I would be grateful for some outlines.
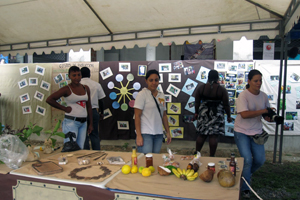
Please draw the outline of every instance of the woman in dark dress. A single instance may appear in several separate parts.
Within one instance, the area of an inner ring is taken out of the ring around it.
[[[229,99],[228,95],[227,90],[218,83],[219,77],[219,73],[215,70],[211,70],[208,76],[208,80],[206,84],[202,85],[196,90],[195,103],[195,118],[197,121],[197,128],[196,128],[198,136],[196,142],[196,151],[201,151],[202,148],[207,137],[209,136],[210,157],[214,157],[217,148],[219,135],[225,135],[225,124],[224,115],[226,111],[227,117],[227,121],[230,122],[232,121],[231,116],[229,103]]]

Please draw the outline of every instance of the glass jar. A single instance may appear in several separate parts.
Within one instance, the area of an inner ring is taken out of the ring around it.
[[[209,164],[208,162],[208,169],[210,169],[214,171],[215,173],[215,163],[210,162]]]
[[[151,154],[147,154],[145,155],[146,161],[146,167],[153,166],[153,155]]]

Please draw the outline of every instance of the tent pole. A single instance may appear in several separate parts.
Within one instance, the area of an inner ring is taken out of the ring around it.
[[[283,21],[281,21],[280,24],[280,36],[281,40],[280,53],[280,61],[279,78],[278,94],[277,103],[277,115],[279,115],[280,105],[281,93],[282,75],[283,64],[284,50],[285,43],[283,31],[284,31],[283,26]],[[276,123],[275,132],[274,142],[273,159],[273,163],[276,163],[277,144],[278,132],[278,126]]]
[[[285,107],[286,103],[285,104],[286,100],[286,90],[287,68],[287,41],[285,41],[284,50],[285,51],[284,56],[285,60],[284,71],[284,76],[283,87],[283,91],[282,108],[282,116],[284,116]],[[279,163],[283,162],[282,161],[282,154],[283,138],[283,127],[284,127],[282,123],[281,126],[280,138],[279,157]]]

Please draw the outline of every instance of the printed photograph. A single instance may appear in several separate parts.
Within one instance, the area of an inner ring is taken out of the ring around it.
[[[29,78],[29,86],[37,86],[38,84],[38,78]]]
[[[296,101],[296,109],[300,109],[300,101]]]
[[[274,101],[274,95],[267,95],[268,97],[269,102],[270,101]]]
[[[57,84],[63,80],[64,80],[64,79],[61,73],[59,74],[53,78],[56,84]]]
[[[171,63],[160,63],[159,66],[159,72],[171,72]]]
[[[46,109],[38,105],[37,104],[36,113],[37,113],[44,116],[46,112]]]
[[[19,89],[21,89],[27,86],[28,84],[26,79],[24,79],[18,82]]]
[[[158,91],[163,92],[163,90],[161,84],[159,84],[157,88]]]
[[[40,87],[45,90],[49,91],[51,84],[43,80],[42,81]]]
[[[294,122],[284,122],[283,128],[284,126],[283,130],[284,128],[284,131],[294,131]]]
[[[238,69],[243,70],[247,69],[246,68],[246,67],[245,63],[239,63],[238,65]]]
[[[231,106],[235,106],[235,99],[234,98],[230,98],[229,101],[229,105]]]
[[[237,74],[233,74],[227,73],[226,76],[226,81],[229,82],[236,82],[237,80]]]
[[[103,119],[106,119],[112,116],[112,114],[109,108],[108,108],[104,110],[103,113],[104,116]]]
[[[32,113],[31,106],[22,106],[22,110],[23,114],[28,114]]]
[[[25,66],[19,69],[20,71],[20,75],[24,75],[29,73],[29,69],[28,66]]]
[[[175,125],[177,121],[174,117],[175,116],[168,116],[168,121],[170,126],[175,126]]]
[[[219,72],[219,83],[221,84],[225,84],[225,72]]]
[[[30,97],[28,93],[26,93],[21,95],[20,94],[20,99],[21,103],[22,103],[26,102],[30,100]]]
[[[45,68],[44,68],[40,66],[36,65],[35,73],[40,75],[44,76]]]
[[[166,95],[165,93],[165,101],[168,102],[172,102],[172,96],[170,95]]]
[[[163,83],[163,74],[159,74],[160,79],[159,77],[159,83]]]
[[[195,71],[193,66],[187,66],[189,67],[185,67],[184,70],[184,74],[187,75],[195,74]]]
[[[215,68],[218,72],[220,70],[225,70],[226,66],[226,63],[224,62],[215,62]]]
[[[293,82],[298,82],[300,80],[300,76],[298,74],[294,73],[293,72],[290,76],[290,78],[291,78]]]
[[[179,95],[180,91],[180,89],[175,86],[171,84],[170,84],[167,89],[166,91],[175,97],[177,97]]]
[[[171,82],[181,82],[181,74],[179,73],[169,73],[168,76],[168,81]]]
[[[237,78],[244,78],[244,71],[237,71]]]
[[[59,84],[59,88],[61,88],[68,85],[68,82],[66,81],[61,82]]]
[[[130,63],[119,63],[119,71],[122,72],[130,72],[131,70],[131,68]]]
[[[235,64],[229,64],[228,71],[232,72],[236,72],[237,70],[237,65]]]
[[[104,80],[113,75],[113,74],[110,67],[109,67],[105,69],[101,71],[100,70],[100,74],[103,80]]]
[[[226,82],[225,87],[227,89],[236,89],[236,87],[235,83],[232,83]]]
[[[238,84],[240,85],[236,85],[236,90],[244,90],[245,88],[245,84]]]
[[[235,115],[236,113],[236,111],[235,107],[230,107],[230,111],[232,115]]]
[[[180,61],[174,62],[173,65],[173,69],[176,70],[180,69],[184,67],[183,63],[180,59]]]
[[[138,65],[138,76],[146,76],[147,69],[147,65]]]
[[[117,121],[118,127],[118,129],[125,130],[129,130],[129,122],[127,121]]]
[[[297,112],[286,112],[286,120],[298,120],[298,116]]]
[[[171,136],[174,137],[183,137],[183,133],[182,129],[184,128],[170,128]]]
[[[170,110],[174,112],[175,113],[177,113],[179,111],[179,107],[178,107],[173,104],[170,106]]]
[[[181,114],[181,103],[167,103],[167,113],[170,114]]]
[[[247,69],[245,70],[250,71],[252,70],[254,66],[253,63],[249,63],[248,65],[247,63]]]
[[[193,123],[194,119],[194,115],[183,115],[183,122],[188,123]]]
[[[229,98],[235,98],[235,93],[237,92],[234,90],[227,90]]]
[[[185,85],[187,91],[194,89],[195,87],[194,83],[190,83],[190,84]]]
[[[36,91],[34,97],[35,98],[40,101],[43,101],[44,98],[44,94],[38,91]]]
[[[65,73],[65,80],[68,81],[70,80],[69,75],[68,73]]]
[[[278,81],[279,80],[279,76],[277,75],[271,75],[270,78],[271,81]]]
[[[193,101],[194,102],[189,102],[188,105],[189,108],[191,108],[195,106],[195,102]]]

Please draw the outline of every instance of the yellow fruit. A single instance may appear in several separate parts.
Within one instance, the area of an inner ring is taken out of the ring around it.
[[[177,168],[177,170],[181,176],[182,173],[182,170],[179,168]]]
[[[148,168],[144,168],[142,171],[142,176],[147,177],[151,175],[151,170]]]
[[[177,178],[180,178],[180,175],[178,171],[174,168],[172,168],[172,171]]]
[[[129,174],[131,170],[131,167],[128,165],[124,165],[122,168],[122,173],[125,174]]]
[[[153,166],[149,166],[149,168],[151,171],[151,173],[154,173],[155,172],[155,168]]]
[[[133,167],[132,165],[131,172],[132,174],[133,172],[133,174],[138,172],[138,168],[135,164]]]
[[[193,176],[194,174],[194,170],[192,168],[189,173],[188,172],[187,176]]]

